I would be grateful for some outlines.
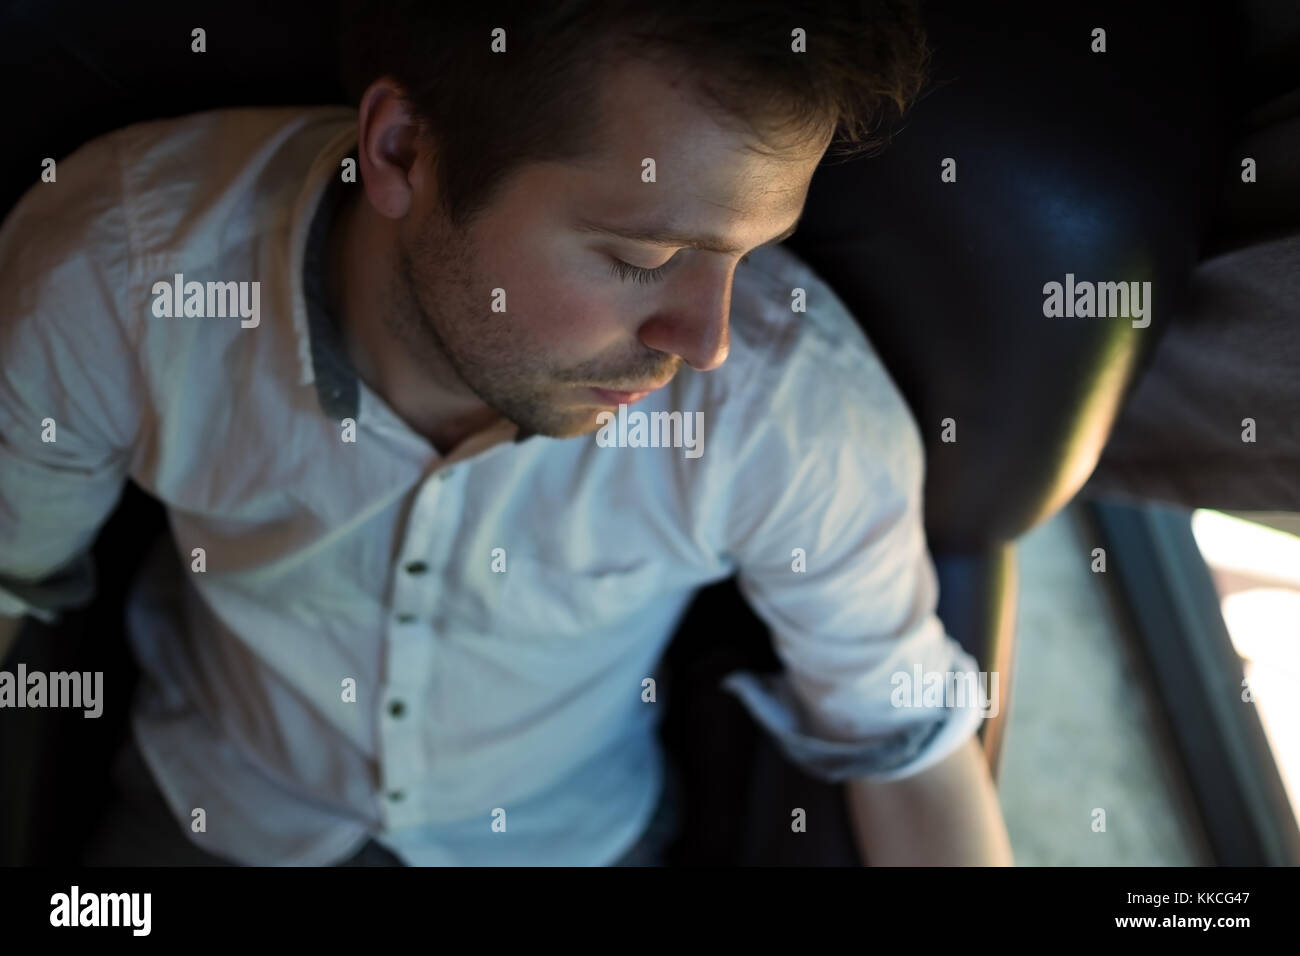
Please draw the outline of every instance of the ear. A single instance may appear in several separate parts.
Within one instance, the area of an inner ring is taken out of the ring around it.
[[[365,192],[373,208],[381,215],[391,219],[401,219],[410,213],[418,191],[433,187],[433,178],[430,174],[433,168],[432,145],[428,137],[422,134],[418,120],[411,112],[403,88],[389,77],[380,77],[367,88],[360,101],[358,155]]]

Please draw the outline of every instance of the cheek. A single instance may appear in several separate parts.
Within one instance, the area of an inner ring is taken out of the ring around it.
[[[545,268],[533,270],[516,278],[519,295],[510,297],[510,308],[523,318],[527,326],[525,334],[542,348],[549,351],[560,345],[570,349],[586,347],[588,351],[598,350],[610,342],[626,336],[626,326],[630,315],[627,304],[619,294],[616,281],[593,273],[589,267],[575,269],[571,259],[567,264],[556,261]]]
[[[543,289],[538,289],[537,301],[528,303],[523,311],[529,324],[529,335],[545,349],[554,350],[558,348],[597,351],[609,340],[619,337],[621,329],[615,303],[574,282],[550,284]]]
[[[624,340],[635,326],[636,308],[628,302],[638,298],[632,288],[610,274],[610,259],[585,244],[548,230],[520,231],[484,247],[494,251],[482,275],[489,289],[506,289],[508,310],[520,320],[511,324],[519,338],[527,341],[532,349],[553,354],[561,352],[594,354]]]

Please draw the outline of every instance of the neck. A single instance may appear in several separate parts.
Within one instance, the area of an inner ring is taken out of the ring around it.
[[[327,243],[327,290],[337,315],[344,349],[360,378],[391,407],[397,415],[445,456],[461,441],[501,417],[463,385],[445,358],[437,355],[432,363],[419,361],[426,352],[395,336],[391,324],[378,317],[378,309],[401,310],[412,316],[418,311],[408,291],[393,281],[398,240],[396,223],[373,212],[360,187],[350,192],[336,213]]]

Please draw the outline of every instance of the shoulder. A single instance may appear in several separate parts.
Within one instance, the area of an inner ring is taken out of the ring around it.
[[[312,108],[224,109],[134,124],[92,139],[55,163],[53,181],[33,184],[4,219],[0,245],[7,261],[3,280],[17,282],[30,295],[67,272],[97,272],[120,305],[144,274],[182,254],[191,259],[210,255],[213,235],[203,227],[213,225],[222,241],[238,242],[240,230],[257,229],[264,217],[283,217],[283,206],[270,199],[290,200],[302,184],[303,174],[325,141],[355,120],[355,112],[342,106]],[[275,162],[287,153],[292,161]]]
[[[115,141],[126,154],[123,162],[142,171],[170,166],[188,173],[184,178],[205,182],[207,173],[229,167],[240,167],[292,147],[296,139],[322,130],[328,133],[340,125],[356,121],[356,111],[352,107],[327,105],[307,107],[256,107],[212,109],[179,116],[134,123],[90,142],[83,149],[92,148],[101,141]]]
[[[731,312],[732,350],[725,364],[712,372],[695,375],[712,382],[702,383],[718,420],[713,439],[726,442],[728,454],[737,464],[804,467],[809,456],[832,457],[846,463],[853,458],[892,470],[899,480],[911,481],[915,471],[923,467],[921,435],[908,404],[855,318],[830,288],[804,261],[782,246],[758,249],[734,283]]]
[[[176,118],[139,123],[116,132],[122,165],[123,197],[130,210],[140,255],[162,254],[211,225],[219,230],[222,242],[239,242],[245,233],[275,225],[294,204],[312,162],[330,140],[356,123],[355,109],[329,106],[306,108],[256,108],[211,110]]]

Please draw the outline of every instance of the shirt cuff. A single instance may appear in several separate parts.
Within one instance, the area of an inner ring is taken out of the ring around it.
[[[721,680],[720,687],[738,697],[753,718],[772,736],[787,758],[801,767],[810,776],[829,783],[840,783],[855,777],[886,781],[912,776],[934,765],[956,750],[977,731],[984,716],[982,707],[976,702],[963,707],[934,708],[939,712],[931,719],[914,721],[904,726],[855,741],[836,740],[817,735],[793,693],[786,673],[760,676],[748,671],[734,671]]]
[[[0,615],[15,617],[26,615],[50,624],[57,622],[61,610],[84,606],[94,598],[96,591],[96,580],[94,563],[90,553],[84,553],[58,571],[37,581],[29,581],[0,574]]]

